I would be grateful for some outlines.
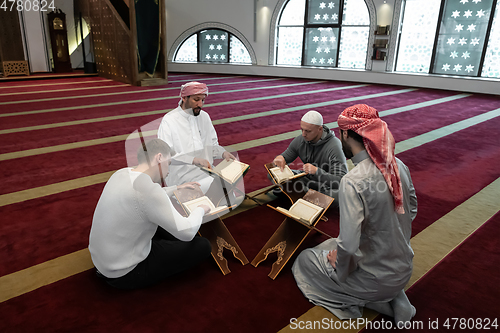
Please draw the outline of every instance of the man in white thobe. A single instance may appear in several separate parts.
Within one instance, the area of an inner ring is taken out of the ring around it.
[[[208,94],[208,88],[205,84],[197,82],[189,82],[181,87],[179,106],[165,115],[162,120],[158,132],[158,138],[164,141],[175,150],[176,155],[172,157],[171,171],[166,180],[169,186],[178,185],[189,182],[199,182],[202,190],[205,194],[214,179],[201,170],[198,166],[211,168],[214,158],[236,159],[235,157],[219,145],[217,135],[209,115],[201,109]]]
[[[346,158],[352,158],[355,167],[341,179],[339,196],[340,230],[338,238],[328,240],[314,248],[305,250],[299,255],[292,268],[297,284],[305,296],[313,303],[324,307],[341,319],[356,318],[361,317],[363,306],[393,317],[397,323],[409,321],[415,314],[415,309],[410,303],[404,292],[404,288],[411,276],[413,251],[410,245],[411,225],[417,213],[417,200],[409,171],[405,164],[394,156],[395,141],[386,124],[380,119],[376,110],[366,105],[355,105],[343,111],[338,120],[343,148]]]

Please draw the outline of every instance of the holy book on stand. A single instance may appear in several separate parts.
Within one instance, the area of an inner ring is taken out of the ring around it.
[[[185,202],[181,203],[186,209],[189,214],[200,205],[207,205],[211,209],[209,213],[207,214],[211,215],[219,213],[229,209],[228,208],[228,207],[224,205],[223,206],[215,207],[215,206],[211,200],[206,196],[204,196]]]
[[[283,171],[281,171],[280,167],[276,167],[270,168],[268,169],[271,174],[278,184],[280,184],[292,179],[298,178],[303,176],[307,174],[304,172],[298,174],[294,174],[287,164],[283,169]]]
[[[250,167],[249,165],[236,160],[232,160],[226,161],[225,159],[212,169],[209,169],[205,167],[201,167],[201,169],[212,175],[216,175],[223,179],[227,182],[232,184],[234,183],[247,172]]]
[[[275,209],[286,215],[301,221],[309,225],[311,225],[316,219],[323,210],[323,208],[301,198],[300,197],[288,210],[279,206]]]

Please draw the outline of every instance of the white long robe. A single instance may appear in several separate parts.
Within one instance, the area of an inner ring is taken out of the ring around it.
[[[389,302],[402,290],[411,277],[413,252],[410,244],[411,224],[417,213],[417,200],[408,168],[397,158],[403,189],[405,214],[399,215],[395,212],[393,198],[381,173],[366,152],[362,151],[351,159],[356,166],[341,179],[339,199],[340,221],[340,232],[338,238],[330,239],[311,249],[304,250],[297,258],[292,269],[298,286],[306,297],[313,303],[324,307],[341,319],[362,317],[362,308],[369,302]],[[329,251],[337,249],[336,269],[333,268],[326,257]]]
[[[219,145],[217,135],[210,117],[207,112],[202,110],[198,116],[194,116],[192,109],[183,110],[180,106],[164,115],[158,130],[158,138],[168,143],[170,147],[174,149],[176,153],[173,157],[170,172],[166,179],[169,186],[178,185],[192,181],[199,181],[203,183],[207,181],[209,187],[212,178],[192,164],[194,158],[199,157],[208,160],[212,165],[214,158],[221,158],[225,150]]]

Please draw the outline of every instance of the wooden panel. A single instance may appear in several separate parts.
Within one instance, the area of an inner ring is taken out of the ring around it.
[[[25,60],[20,27],[19,19],[17,11],[8,11],[0,10],[0,57],[1,61],[21,61]]]
[[[103,0],[90,0],[82,3],[82,12],[88,22],[90,22],[93,41],[96,66],[99,76],[104,77],[118,81],[132,84],[132,66],[130,56],[130,32],[117,16],[107,2]]]
[[[3,75],[6,77],[10,75],[16,75],[20,74],[25,75],[30,75],[27,61],[21,60],[23,61],[3,61],[2,64]]]
[[[160,33],[161,45],[160,56],[157,68],[153,79],[138,73],[137,58],[135,15],[134,1],[123,1],[130,6],[130,22],[123,22],[120,16],[109,0],[75,0],[75,6],[80,9],[87,22],[89,22],[92,36],[96,66],[99,76],[135,85],[159,85],[167,84],[166,41],[166,5],[165,0],[159,1],[161,20],[161,35]],[[129,24],[131,29],[127,28]]]

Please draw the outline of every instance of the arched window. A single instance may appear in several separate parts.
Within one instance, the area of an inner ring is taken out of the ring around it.
[[[219,63],[237,63],[250,64],[252,63],[250,55],[244,44],[234,35],[222,29],[205,29],[197,32],[188,37],[179,47],[174,57],[174,62],[196,62]]]
[[[370,24],[370,19],[368,9],[364,0],[289,0],[283,7],[277,26],[276,56],[275,63],[279,65],[291,65],[324,67],[365,68],[367,55]]]
[[[413,72],[478,77],[500,77],[500,18],[498,13],[500,5],[500,0],[402,0],[403,17],[395,71]]]

